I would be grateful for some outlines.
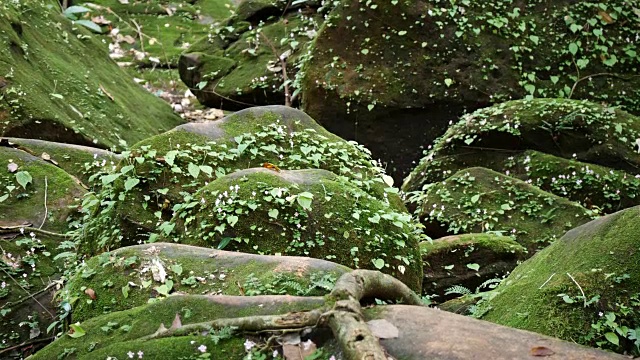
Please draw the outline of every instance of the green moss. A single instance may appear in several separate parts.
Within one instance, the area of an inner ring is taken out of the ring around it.
[[[160,243],[156,245],[122,248],[116,251],[91,258],[83,269],[78,272],[69,282],[64,292],[67,298],[78,299],[74,304],[73,315],[74,321],[83,321],[100,315],[128,309],[161,299],[166,297],[157,290],[163,283],[154,278],[153,273],[165,271],[167,280],[173,282],[169,293],[194,294],[246,295],[325,295],[332,287],[331,278],[333,282],[348,269],[337,265],[332,267],[311,263],[304,268],[296,269],[281,265],[292,259],[265,258],[252,256],[231,256],[224,254],[217,254],[207,249]],[[86,289],[92,289],[96,295],[96,299],[92,299],[84,293]]]
[[[615,346],[604,338],[606,332],[617,332],[612,323],[634,329],[638,327],[638,289],[640,285],[638,266],[638,242],[640,238],[638,222],[640,208],[634,207],[599,219],[572,230],[559,240],[515,269],[513,273],[496,289],[497,295],[483,305],[486,312],[483,319],[504,325],[533,331],[592,346],[596,345],[615,350],[633,352],[637,350],[624,331],[620,332],[620,346]],[[610,314],[615,314],[616,318],[607,324]]]
[[[192,201],[174,208],[176,215],[173,222],[164,224],[159,228],[167,233],[175,227],[181,234],[176,240],[185,243],[201,246],[220,246],[237,251],[264,254],[281,254],[303,256],[330,260],[346,266],[357,268],[379,269],[398,278],[415,290],[419,290],[422,272],[418,252],[416,230],[410,215],[401,208],[394,207],[390,202],[377,198],[330,172],[322,170],[275,171],[261,168],[240,171],[217,179],[194,194]]]
[[[101,354],[125,354],[129,351],[136,353],[140,350],[148,350],[150,354],[158,350],[151,350],[157,344],[172,344],[161,348],[172,358],[183,356],[195,355],[197,347],[204,343],[211,352],[216,352],[224,358],[236,358],[245,351],[243,346],[236,348],[245,338],[224,341],[216,348],[209,337],[191,336],[141,342],[140,338],[154,333],[162,323],[169,326],[178,313],[183,325],[216,319],[258,315],[282,314],[292,311],[310,310],[322,304],[318,300],[310,299],[306,302],[286,304],[263,303],[263,306],[257,306],[257,302],[235,305],[223,301],[219,302],[213,297],[191,295],[187,296],[178,295],[147,305],[94,318],[81,323],[80,326],[86,331],[86,335],[75,339],[65,335],[33,356],[33,359],[51,359],[62,353],[66,349],[75,348],[76,350],[70,358],[94,358],[92,351]],[[130,327],[127,332],[122,326]],[[109,322],[117,325],[108,326]],[[108,331],[102,330],[107,325]],[[194,346],[190,341],[197,341]],[[174,340],[176,347],[172,346]]]
[[[4,186],[0,191],[0,225],[9,226],[32,226],[55,231],[63,231],[67,229],[67,219],[75,210],[68,207],[73,203],[74,199],[82,196],[86,192],[69,174],[51,164],[20,150],[4,147],[0,147],[0,181]],[[27,182],[25,187],[21,186],[18,178],[24,178]],[[12,173],[7,169],[12,166],[17,166],[16,171]]]
[[[433,254],[442,251],[448,252],[453,249],[460,248],[466,248],[470,246],[474,247],[485,248],[497,254],[506,253],[513,253],[515,252],[524,253],[525,249],[510,237],[484,233],[478,233],[474,234],[464,234],[458,235],[454,241],[444,241],[438,240],[430,242],[420,242],[420,249],[423,254]]]
[[[27,5],[5,4],[0,8],[0,33],[3,40],[0,53],[0,73],[7,83],[0,96],[0,134],[6,136],[25,137],[92,146],[107,147],[120,145],[120,139],[133,143],[176,126],[183,121],[171,111],[169,106],[131,81],[129,77],[110,60],[99,39],[80,26],[73,25],[54,10],[59,8],[58,3],[52,0],[34,0]],[[88,61],[86,53],[98,54]]]
[[[426,233],[435,238],[443,234],[457,234],[471,232],[494,231],[515,237],[516,241],[527,248],[531,255],[564,234],[565,231],[590,220],[590,212],[579,205],[545,192],[524,182],[484,168],[470,168],[458,172],[442,182],[431,185],[420,196],[418,213],[426,227]]]

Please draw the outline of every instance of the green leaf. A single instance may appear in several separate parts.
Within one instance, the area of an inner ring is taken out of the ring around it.
[[[506,204],[502,204],[501,207],[502,210],[510,210],[512,209],[510,205],[511,204],[504,203]]]
[[[575,43],[571,43],[568,48],[570,53],[575,56],[577,53],[578,49],[578,45]]]
[[[103,185],[107,185],[111,183],[121,176],[120,172],[116,174],[113,174],[102,176],[101,179]]]
[[[126,285],[121,288],[121,289],[123,296],[125,299],[128,298],[129,292],[129,286],[127,283]]]
[[[86,335],[86,332],[80,325],[76,324],[71,324],[70,327],[73,331],[72,333],[68,333],[69,337],[74,338],[79,338]]]
[[[381,217],[379,216],[381,215],[376,214],[373,216],[368,218],[368,221],[372,223],[376,223],[375,224],[379,223]]]
[[[372,111],[375,106],[374,104],[369,104],[367,107],[369,111]]]
[[[392,187],[394,183],[394,181],[392,177],[388,175],[384,174],[383,173],[382,178],[384,182],[388,187]]]
[[[276,209],[271,209],[270,211],[269,209],[268,216],[275,219],[278,217],[279,211]]]
[[[232,215],[228,215],[226,218],[227,221],[231,227],[235,227],[234,226],[238,221],[238,216]]]
[[[220,242],[217,247],[218,250],[222,250],[229,244],[232,239],[231,237],[224,237]]]
[[[165,160],[168,165],[173,166],[175,158],[178,153],[178,151],[173,150],[168,152],[167,153],[164,157]]]
[[[362,49],[361,52],[363,55],[367,55],[369,52],[369,50],[367,49]]]
[[[611,67],[615,65],[618,61],[617,62],[617,57],[615,55],[611,55],[607,60],[603,61],[604,64]]]
[[[539,43],[539,37],[535,35],[530,35],[529,38],[535,45],[538,45]]]
[[[449,87],[453,84],[453,80],[449,78],[445,78],[447,79],[444,79],[444,82],[447,87]]]
[[[453,269],[455,265],[453,264],[451,265],[444,266],[444,269],[447,270],[451,270]]]
[[[132,165],[128,165],[123,167],[122,167],[120,171],[121,174],[125,174],[130,171],[134,169],[134,166]]]
[[[96,33],[102,33],[102,30],[100,26],[93,22],[89,20],[75,20],[74,22],[87,28],[92,31]]]
[[[172,271],[178,275],[179,277],[182,274],[183,270],[182,266],[179,264],[175,264],[170,267]]]
[[[313,194],[308,192],[304,192],[297,195],[296,200],[301,207],[306,210],[310,210],[313,198]]]
[[[383,259],[376,259],[372,260],[373,264],[376,269],[382,269],[384,267],[385,263]]]
[[[553,84],[555,84],[559,81],[559,77],[557,76],[551,76],[550,79]]]
[[[72,14],[84,13],[92,11],[89,8],[81,6],[70,6],[62,13],[66,16]]]
[[[125,187],[125,191],[129,191],[130,190],[140,183],[140,180],[137,178],[131,178],[131,177],[126,180],[124,185]]]
[[[478,194],[474,195],[470,199],[472,203],[477,203],[479,201],[480,195]]]
[[[401,30],[403,31],[399,31],[398,34],[399,36],[403,36],[407,34],[407,31]]]
[[[194,178],[197,178],[200,172],[200,170],[199,166],[198,166],[193,163],[189,163],[188,167],[188,171],[190,175]]]
[[[212,175],[213,169],[211,166],[206,165],[203,165],[199,166],[199,169],[210,177]]]
[[[467,264],[466,267],[472,270],[477,271],[479,270],[480,266],[479,264],[475,263],[469,263],[471,264]]]
[[[615,131],[618,133],[622,133],[623,129],[621,124],[616,124],[615,127]]]
[[[15,176],[17,181],[23,188],[24,189],[26,189],[26,186],[30,183],[32,183],[32,176],[26,171],[19,171],[21,172],[17,172]]]
[[[9,194],[4,194],[6,195],[0,196],[0,203],[4,202],[9,196]]]
[[[611,332],[607,332],[609,333],[605,333],[605,337],[608,341],[617,346],[619,345],[619,340],[618,336],[615,333]]]

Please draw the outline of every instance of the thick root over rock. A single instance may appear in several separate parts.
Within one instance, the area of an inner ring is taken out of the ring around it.
[[[377,271],[365,270],[355,270],[340,277],[331,293],[325,297],[325,305],[319,308],[304,312],[295,312],[282,315],[251,316],[239,318],[224,318],[206,322],[182,325],[178,316],[168,330],[163,323],[155,333],[143,338],[147,340],[198,333],[205,333],[213,329],[220,329],[226,327],[232,327],[242,332],[288,331],[309,328],[327,327],[331,329],[337,342],[341,347],[345,359],[352,360],[387,360],[384,350],[365,322],[360,301],[366,298],[376,298],[381,300],[396,301],[410,305],[424,306],[420,297],[400,281],[390,276]]]

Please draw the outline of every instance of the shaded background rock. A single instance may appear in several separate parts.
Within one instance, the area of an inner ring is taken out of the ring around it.
[[[566,0],[548,4],[518,2],[464,3],[445,4],[435,1],[368,3],[342,1],[331,13],[319,32],[310,53],[311,57],[303,66],[305,75],[302,82],[303,109],[331,131],[347,139],[355,139],[371,149],[375,158],[381,158],[396,179],[406,175],[420,154],[420,146],[429,143],[444,132],[448,123],[464,113],[498,102],[527,96],[586,98],[624,106],[636,113],[640,111],[636,100],[640,78],[634,75],[640,65],[635,45],[629,47],[628,34],[634,34],[640,20],[631,9],[625,9],[622,1],[600,5]],[[598,44],[607,40],[606,50]]]
[[[464,293],[470,293],[489,290],[497,285],[503,276],[507,275],[522,260],[526,259],[526,249],[509,237],[490,234],[466,234],[450,236],[419,244],[422,253],[424,277],[423,282],[423,293],[429,295],[437,295],[434,300],[440,303]]]

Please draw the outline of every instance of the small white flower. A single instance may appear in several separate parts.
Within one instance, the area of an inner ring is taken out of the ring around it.
[[[197,348],[201,353],[205,353],[207,351],[207,347],[205,345],[201,345]]]
[[[138,358],[141,359],[142,359],[144,354],[143,351],[142,352],[141,350],[137,352]]]
[[[127,354],[129,358],[133,358],[135,354],[131,351],[130,350]]]
[[[244,344],[245,350],[248,351],[252,349],[256,344],[248,339],[247,338]]]
[[[272,355],[274,359],[275,358],[279,355],[279,354],[277,350],[274,350]]]

